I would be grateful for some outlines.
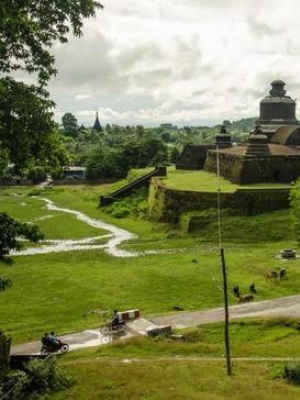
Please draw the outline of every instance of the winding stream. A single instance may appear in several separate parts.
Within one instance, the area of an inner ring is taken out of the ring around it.
[[[11,252],[11,255],[31,255],[80,250],[102,249],[107,253],[115,257],[134,257],[147,254],[156,254],[158,251],[133,252],[118,248],[125,241],[136,239],[137,236],[125,230],[99,220],[94,219],[87,216],[81,212],[56,206],[51,200],[44,198],[38,198],[46,203],[48,210],[54,211],[58,211],[76,215],[77,219],[95,228],[108,231],[109,233],[104,235],[77,240],[47,240],[40,242],[43,243],[40,247],[35,247],[27,248],[17,252],[18,251]],[[95,244],[96,241],[104,238],[108,241],[104,244]]]

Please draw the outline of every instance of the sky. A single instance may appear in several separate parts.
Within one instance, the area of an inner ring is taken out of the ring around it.
[[[48,84],[52,99],[56,102],[56,119],[59,123],[63,114],[72,112],[80,124],[92,127],[97,111],[102,125],[108,124],[158,126],[162,123],[170,123],[177,126],[192,125],[214,125],[226,120],[234,121],[259,115],[259,101],[269,94],[272,80],[281,79],[286,83],[287,94],[295,100],[300,97],[300,0],[109,0],[102,0],[104,11],[98,11],[96,17],[85,20],[82,38],[71,37],[66,45],[57,44],[53,47],[58,75]]]

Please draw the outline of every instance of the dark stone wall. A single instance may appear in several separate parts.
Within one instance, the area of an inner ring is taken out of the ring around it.
[[[264,183],[290,183],[295,180],[300,176],[300,157],[286,156],[251,157],[236,157],[224,155],[220,155],[220,175],[234,183],[239,184]],[[216,153],[209,153],[204,168],[205,171],[216,173],[217,171]]]
[[[176,162],[176,169],[194,170],[198,170],[203,169],[207,155],[207,151],[214,148],[214,145],[186,145]]]
[[[178,223],[181,214],[191,211],[201,211],[209,209],[217,208],[217,192],[196,192],[171,189],[162,184],[159,180],[154,178],[151,185],[149,197],[149,211],[151,219],[158,222],[165,222]],[[231,193],[220,193],[221,208],[226,209],[232,209],[236,215],[252,215],[276,210],[289,208],[289,197],[290,189],[239,189]]]

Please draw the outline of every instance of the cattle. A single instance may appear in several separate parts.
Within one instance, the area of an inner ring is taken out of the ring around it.
[[[245,295],[240,295],[239,298],[239,303],[244,303],[249,302],[254,300],[254,295],[252,294],[243,294]]]

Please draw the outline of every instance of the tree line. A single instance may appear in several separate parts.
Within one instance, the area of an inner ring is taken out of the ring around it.
[[[162,124],[157,127],[146,127],[142,125],[130,126],[122,126],[115,124],[107,124],[103,128],[97,118],[93,128],[78,124],[76,117],[71,113],[67,113],[62,117],[62,121],[59,127],[59,132],[63,137],[65,148],[71,164],[86,167],[86,175],[88,179],[105,178],[123,178],[131,168],[141,168],[158,165],[169,165],[175,163],[179,155],[185,146],[189,144],[211,144],[215,142],[215,137],[221,128],[221,124],[212,127],[204,126],[186,126],[179,128],[170,124]],[[223,123],[230,133],[234,142],[242,142],[246,137],[255,119],[251,118],[236,122],[224,121]],[[247,132],[240,131],[243,127]]]

